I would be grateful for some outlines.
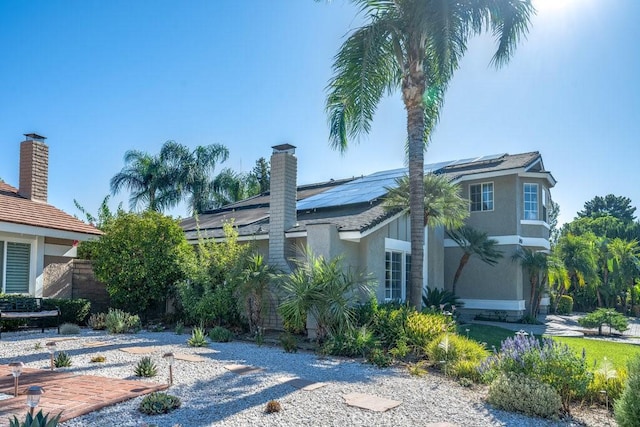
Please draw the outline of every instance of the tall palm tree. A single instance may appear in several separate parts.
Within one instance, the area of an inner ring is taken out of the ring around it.
[[[240,272],[235,292],[238,297],[238,303],[240,311],[244,314],[249,323],[250,333],[256,334],[263,325],[263,312],[267,311],[269,307],[271,291],[270,286],[272,282],[276,279],[278,273],[277,269],[265,262],[261,254],[253,254],[246,267]]]
[[[226,167],[216,176],[212,183],[213,193],[212,203],[211,207],[217,208],[228,204],[242,200],[255,195],[260,194],[260,184],[254,175],[250,173],[240,173]]]
[[[514,51],[519,38],[526,34],[533,9],[530,0],[449,0],[351,0],[368,18],[367,24],[353,32],[344,43],[335,58],[333,68],[334,74],[328,86],[327,108],[330,124],[330,140],[333,147],[343,151],[349,146],[347,140],[368,132],[378,103],[383,96],[399,89],[407,114],[407,143],[410,189],[411,241],[412,261],[410,302],[417,308],[421,307],[424,233],[423,216],[424,190],[423,186],[425,145],[437,120],[445,89],[467,47],[469,37],[490,30],[497,40],[497,49],[491,62],[498,66],[506,63]]]
[[[626,292],[630,290],[634,285],[636,280],[640,275],[640,247],[636,240],[629,241],[616,238],[611,241],[609,246],[614,263],[612,270],[614,274],[614,279],[616,283],[616,293],[622,297],[622,302],[626,309]]]
[[[160,158],[138,150],[130,150],[125,153],[124,159],[125,165],[122,170],[113,177],[110,182],[111,192],[115,195],[123,188],[127,188],[131,193],[129,198],[130,208],[136,210],[141,204],[146,209],[161,212],[165,209],[175,206],[180,200],[176,197],[175,188],[166,164]]]
[[[534,317],[538,314],[540,298],[547,282],[548,274],[548,257],[546,253],[522,247],[518,247],[516,251],[512,256],[512,260],[519,263],[523,269],[527,270],[529,277],[530,287],[529,314]]]
[[[460,195],[459,185],[451,183],[447,177],[430,173],[424,176],[424,200],[423,204],[424,220],[423,226],[435,227],[440,226],[451,229],[461,227],[469,214],[469,201]],[[388,192],[383,202],[386,209],[405,209],[409,207],[410,199],[410,187],[409,178],[405,176],[396,180],[396,187],[387,188]]]
[[[490,239],[486,233],[468,226],[464,226],[456,230],[446,233],[461,247],[463,253],[453,279],[452,288],[452,292],[456,295],[456,285],[464,268],[473,255],[485,263],[492,266],[496,265],[503,254],[497,247],[498,242],[494,239]]]
[[[186,199],[189,210],[192,214],[201,213],[208,209],[215,194],[213,177],[216,165],[227,160],[230,152],[223,144],[212,144],[204,146],[198,146],[192,151],[180,144],[170,141],[163,146],[163,151],[167,146],[166,155],[162,158],[171,165],[176,172],[181,194]]]

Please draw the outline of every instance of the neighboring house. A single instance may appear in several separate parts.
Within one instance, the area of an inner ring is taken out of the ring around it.
[[[181,224],[189,241],[195,243],[200,237],[223,239],[222,225],[232,219],[242,241],[252,241],[271,263],[285,270],[290,268],[287,260],[297,255],[294,248],[308,246],[317,254],[327,257],[344,256],[347,263],[373,274],[379,284],[376,294],[379,301],[406,300],[411,258],[409,217],[406,211],[387,212],[382,206],[385,188],[393,186],[396,178],[403,176],[407,171],[402,169],[380,172],[361,177],[301,186],[296,186],[297,164],[294,147],[286,144],[273,147],[271,162],[271,188],[269,192],[185,220]],[[426,165],[425,172],[445,174],[461,185],[462,193],[470,199],[470,217],[466,223],[488,233],[490,237],[497,239],[506,256],[496,267],[490,267],[472,258],[462,274],[457,286],[457,293],[464,301],[468,313],[506,311],[510,317],[521,317],[526,310],[527,282],[520,266],[511,261],[511,255],[519,245],[540,250],[549,250],[549,226],[547,222],[547,211],[550,201],[549,189],[556,184],[552,175],[545,170],[539,152],[513,155],[504,154]],[[425,233],[424,285],[433,288],[450,288],[461,253],[440,227]]]
[[[78,242],[97,237],[102,233],[92,226],[84,223],[47,203],[48,183],[48,147],[44,142],[45,138],[36,134],[25,134],[26,138],[20,145],[20,167],[19,188],[0,182],[0,290],[4,293],[28,294],[41,297],[47,281],[46,269],[49,265],[66,263],[76,256],[76,247]]]

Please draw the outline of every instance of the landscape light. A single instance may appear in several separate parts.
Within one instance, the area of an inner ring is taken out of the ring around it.
[[[54,355],[57,347],[56,342],[51,341],[53,342],[47,342],[45,345],[47,348],[50,354],[50,368],[53,372],[54,368]]]
[[[18,378],[20,375],[24,366],[23,362],[17,361],[19,362],[13,362],[8,365],[11,367],[12,374],[14,378],[14,397],[18,397]]]
[[[163,359],[165,359],[169,365],[169,385],[170,387],[173,383],[173,374],[172,367],[175,359],[175,355],[171,352],[168,352],[163,355]]]
[[[35,385],[29,387],[26,392],[27,398],[27,405],[29,406],[31,415],[33,416],[35,408],[38,404],[41,398],[41,396],[44,392],[44,389],[39,386]]]

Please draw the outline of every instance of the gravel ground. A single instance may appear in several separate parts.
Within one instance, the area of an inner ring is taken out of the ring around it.
[[[112,335],[83,329],[81,336],[58,343],[58,349],[66,351],[72,356],[73,366],[66,369],[72,372],[118,378],[134,379],[133,368],[142,356],[119,351],[121,347],[152,346],[157,348],[151,355],[159,368],[159,376],[144,381],[165,382],[168,375],[168,367],[161,357],[167,351],[199,355],[205,358],[204,362],[176,361],[174,365],[174,386],[168,391],[182,400],[182,407],[168,415],[146,416],[137,411],[141,397],[64,422],[63,427],[96,426],[142,426],[146,424],[170,427],[179,424],[185,427],[218,425],[233,426],[423,426],[429,423],[446,422],[459,426],[542,426],[615,425],[609,416],[585,412],[587,421],[551,422],[496,410],[482,401],[486,391],[484,387],[464,388],[436,373],[414,378],[401,368],[379,369],[356,360],[318,356],[311,353],[286,354],[282,349],[242,342],[212,343],[206,348],[191,348],[186,345],[187,335],[177,335],[171,332],[143,332],[133,335]],[[52,332],[31,331],[3,334],[0,350],[0,365],[20,358],[28,367],[48,369],[49,360],[46,348],[36,349],[38,343],[43,345],[48,339],[59,336]],[[351,392],[366,393],[401,401],[401,405],[384,413],[380,413],[347,406],[342,396]],[[313,391],[298,390],[282,382],[296,377],[329,384]],[[241,364],[259,367],[264,370],[238,376],[222,367],[228,364]],[[264,414],[265,403],[274,398],[282,404],[282,411],[275,414]],[[88,341],[102,341],[110,343],[107,347],[85,348],[82,344]],[[96,355],[106,356],[106,364],[90,363],[90,358]]]

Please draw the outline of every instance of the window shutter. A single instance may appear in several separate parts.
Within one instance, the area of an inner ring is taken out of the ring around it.
[[[7,242],[6,269],[6,276],[5,293],[29,293],[30,252],[31,244],[21,243]]]

